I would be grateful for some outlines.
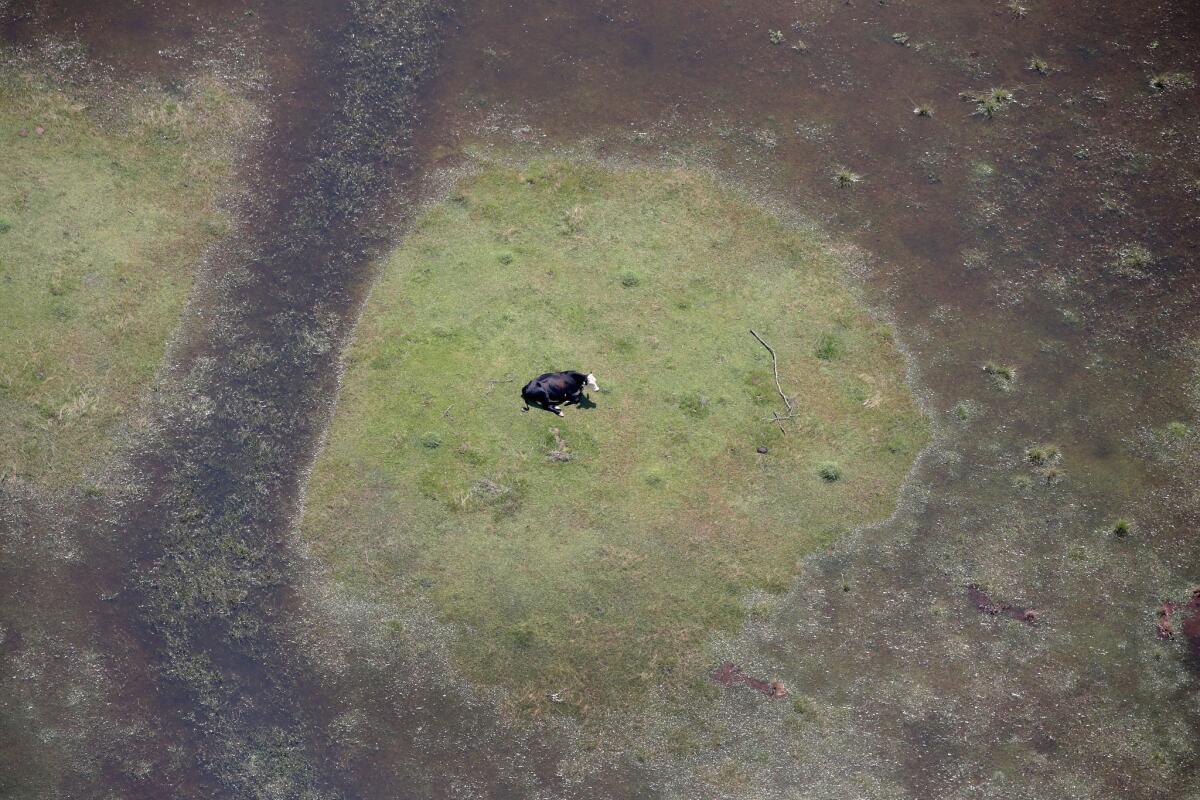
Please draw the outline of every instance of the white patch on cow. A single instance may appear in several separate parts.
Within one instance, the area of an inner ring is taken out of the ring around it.
[[[595,376],[589,373],[587,376],[586,384],[591,388],[596,391],[600,391],[598,384],[596,383]]]

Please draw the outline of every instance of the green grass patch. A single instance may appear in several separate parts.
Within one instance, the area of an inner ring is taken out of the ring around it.
[[[745,592],[786,588],[801,557],[852,526],[888,515],[908,467],[927,440],[927,427],[904,382],[904,365],[888,328],[867,314],[817,240],[723,190],[707,177],[681,171],[605,171],[597,167],[554,162],[515,168],[491,165],[460,188],[453,201],[430,209],[384,267],[349,352],[342,398],[310,486],[303,533],[339,581],[352,590],[402,603],[421,597],[461,631],[453,651],[470,679],[508,689],[515,708],[535,714],[551,709],[581,714],[622,704],[663,681],[685,685],[705,668],[702,646],[712,630],[732,631],[743,622]],[[521,413],[520,387],[538,373],[559,368],[594,372],[602,389],[591,408],[569,407],[563,420],[538,410]],[[753,327],[777,350],[781,382],[798,410],[786,436],[768,418],[781,408],[767,351],[747,332]]]
[[[102,454],[120,420],[153,375],[189,290],[193,270],[203,248],[224,230],[225,221],[212,202],[231,169],[230,134],[247,107],[215,84],[195,83],[182,99],[146,96],[105,109],[107,123],[77,99],[21,76],[0,72],[0,138],[7,150],[0,162],[0,471],[59,486],[77,478],[84,464]]]

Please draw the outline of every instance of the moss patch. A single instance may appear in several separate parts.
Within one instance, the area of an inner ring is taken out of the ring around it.
[[[533,714],[549,708],[581,713],[630,700],[655,683],[691,680],[702,668],[701,645],[712,630],[732,630],[744,620],[743,595],[752,588],[784,589],[802,556],[852,526],[888,515],[910,464],[927,439],[927,427],[903,381],[903,362],[888,328],[867,315],[818,241],[691,172],[615,171],[564,163],[536,163],[521,170],[491,165],[426,215],[384,268],[347,359],[347,375],[328,443],[310,484],[304,534],[346,587],[403,603],[426,597],[444,619],[460,627],[454,650],[471,679],[508,688],[514,704]],[[520,387],[538,373],[559,368],[594,372],[602,389],[591,407],[568,407],[565,420],[537,410],[521,414]],[[799,412],[785,436],[769,419],[781,407],[766,350],[747,332],[752,326],[778,351],[781,380]],[[822,478],[821,469],[835,461],[839,479]]]
[[[104,123],[80,100],[15,74],[0,71],[0,138],[7,151],[0,163],[0,443],[0,472],[61,485],[77,476],[86,462],[100,455],[121,418],[154,373],[189,290],[193,270],[204,247],[223,232],[227,224],[212,202],[231,168],[230,132],[247,107],[215,84],[195,83],[179,96],[142,97],[115,110],[121,121]]]

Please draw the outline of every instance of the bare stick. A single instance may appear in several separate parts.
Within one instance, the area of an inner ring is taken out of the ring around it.
[[[783,400],[788,411],[789,415],[794,415],[794,409],[790,400],[784,393],[781,387],[777,366],[777,358],[774,349],[769,345],[751,328],[750,333],[767,349],[771,356],[774,377],[778,393]]]
[[[499,384],[510,383],[517,379],[509,372],[504,379],[491,379],[487,381],[488,385],[488,389],[485,391],[485,395],[489,395],[495,388]]]

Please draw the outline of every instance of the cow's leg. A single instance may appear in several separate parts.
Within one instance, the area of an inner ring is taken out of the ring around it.
[[[560,407],[553,404],[552,403],[549,407],[550,410],[554,412],[557,416],[561,417],[565,416],[563,412]]]

